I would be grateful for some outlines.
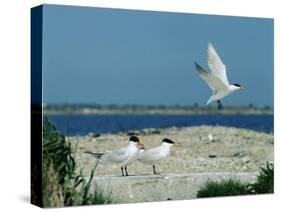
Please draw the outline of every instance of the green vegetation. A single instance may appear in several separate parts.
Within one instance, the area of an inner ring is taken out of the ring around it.
[[[83,176],[81,171],[78,175],[75,161],[70,143],[66,142],[65,137],[61,133],[57,131],[54,125],[46,118],[44,118],[43,131],[43,207],[59,207],[76,205],[105,204],[112,202],[110,194],[106,195],[96,188],[92,194],[90,190],[91,183],[93,179],[95,168],[91,172],[90,178],[87,181]]]
[[[257,177],[257,181],[252,184],[249,185],[250,191],[251,193],[256,194],[260,194],[273,193],[274,191],[274,167],[273,163],[271,163],[267,162],[266,167],[262,167],[261,166],[259,175]]]
[[[210,181],[201,187],[196,196],[200,198],[205,197],[211,197],[232,196],[239,195],[260,194],[273,193],[274,191],[274,168],[273,163],[268,163],[267,161],[266,167],[262,167],[260,168],[260,172],[255,182],[253,183],[244,183],[239,180],[229,179],[218,182]]]
[[[231,179],[227,179],[229,180],[223,180],[220,182],[215,182],[211,181],[207,182],[199,191],[198,190],[197,197],[216,197],[227,196],[244,195],[248,194],[247,184],[240,182],[242,181]]]

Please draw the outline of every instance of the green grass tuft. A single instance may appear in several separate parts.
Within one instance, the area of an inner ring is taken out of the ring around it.
[[[250,191],[251,193],[256,194],[260,194],[273,193],[274,191],[274,167],[273,163],[271,163],[267,162],[266,167],[261,167],[260,170],[259,174],[257,177],[257,181],[252,184],[249,185]]]
[[[43,126],[43,207],[56,207],[80,205],[101,204],[112,203],[111,194],[105,194],[97,188],[92,191],[90,189],[96,166],[92,171],[89,180],[86,180],[81,172],[77,173],[76,163],[74,158],[74,154],[70,143],[66,142],[65,137],[61,133],[57,131],[55,127],[45,116]]]
[[[204,184],[197,193],[197,197],[201,198],[202,197],[213,197],[230,196],[241,195],[258,194],[273,193],[274,191],[274,167],[273,163],[271,163],[267,162],[266,167],[261,167],[259,173],[255,182],[253,183],[244,183],[239,180],[229,179],[218,182],[214,181],[210,181]]]
[[[207,182],[206,184],[202,186],[200,190],[198,191],[197,196],[198,197],[202,198],[203,197],[216,197],[227,196],[244,195],[248,194],[247,184],[240,182],[242,181],[231,179],[226,179],[228,180],[223,180],[219,182],[215,182],[211,181]]]

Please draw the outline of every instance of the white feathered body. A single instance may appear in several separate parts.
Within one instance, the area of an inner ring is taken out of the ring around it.
[[[214,101],[216,101],[222,99],[227,96],[236,91],[240,89],[232,85],[228,85],[226,89],[222,91],[218,91],[217,93],[213,93],[213,94],[208,100],[206,104],[208,105],[210,103]]]
[[[230,84],[227,77],[226,68],[216,51],[211,43],[209,43],[208,46],[207,53],[207,57],[208,65],[211,71],[212,72],[209,72],[204,69],[199,65],[196,62],[196,69],[199,75],[206,83],[210,88],[212,90],[213,94],[206,103],[208,104],[214,101],[220,100],[223,98],[240,89],[240,88]]]
[[[149,149],[145,151],[146,150],[141,150],[138,155],[138,159],[142,162],[147,163],[154,164],[164,159],[168,156],[170,155],[171,147],[171,145],[166,143],[162,143],[161,145],[154,148]]]
[[[129,165],[137,160],[139,151],[139,148],[132,142],[131,141],[127,147],[124,147],[117,150],[103,154],[100,158],[103,161],[109,161],[115,163],[120,163],[122,167],[123,166]]]

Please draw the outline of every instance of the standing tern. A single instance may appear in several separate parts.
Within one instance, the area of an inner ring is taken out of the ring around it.
[[[142,162],[145,163],[152,164],[153,168],[153,172],[154,174],[158,174],[155,169],[155,164],[170,155],[171,147],[179,147],[180,145],[181,144],[177,144],[173,141],[169,139],[165,138],[164,138],[161,145],[147,150],[144,150],[144,146],[140,151],[138,155],[138,159]]]
[[[96,158],[102,161],[109,161],[115,163],[119,163],[121,164],[121,168],[122,176],[129,176],[127,169],[127,166],[131,164],[136,161],[141,147],[144,147],[143,141],[142,143],[137,136],[131,136],[129,140],[129,142],[128,146],[119,149],[111,152],[103,153],[94,153],[89,151],[83,152],[85,153],[94,155]],[[124,171],[125,169],[125,173],[124,175]]]
[[[223,63],[212,44],[210,43],[208,44],[207,57],[208,65],[211,71],[212,72],[209,72],[203,69],[199,64],[195,62],[195,66],[197,71],[199,75],[207,84],[211,89],[213,93],[212,95],[207,102],[207,105],[213,101],[217,101],[218,107],[219,110],[223,109],[221,102],[221,99],[227,96],[236,91],[245,89],[244,88],[244,87],[239,84],[229,84],[227,77],[226,71],[226,67]]]

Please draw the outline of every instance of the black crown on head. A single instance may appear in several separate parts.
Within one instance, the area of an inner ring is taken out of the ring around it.
[[[139,138],[135,136],[131,136],[130,139],[130,141],[135,142],[139,142]]]
[[[163,142],[171,144],[173,144],[176,143],[171,140],[167,138],[165,138],[161,141]]]
[[[236,83],[232,85],[239,87],[242,87],[240,84]]]

